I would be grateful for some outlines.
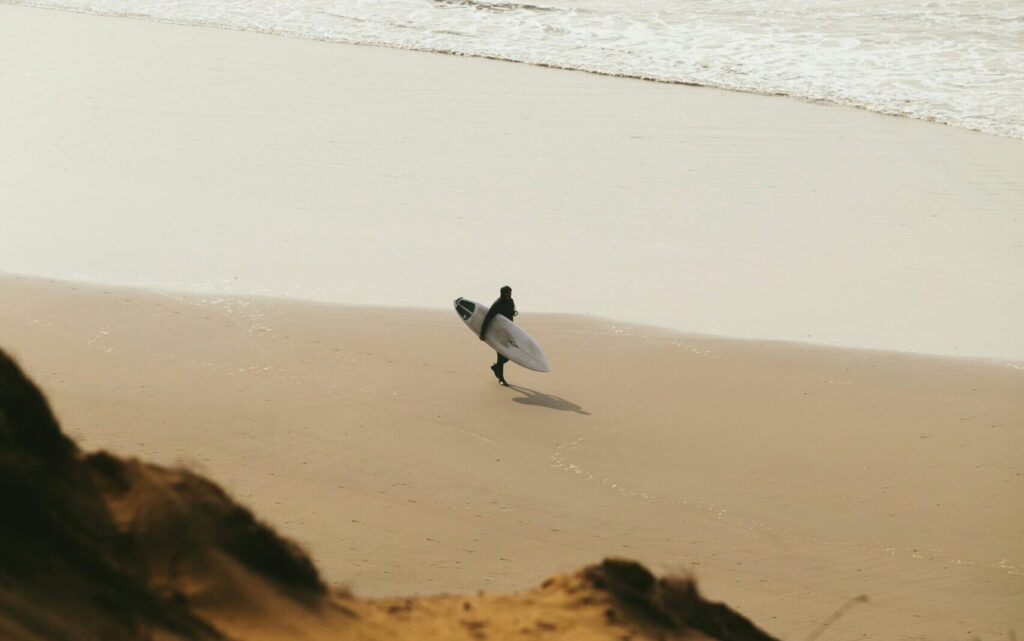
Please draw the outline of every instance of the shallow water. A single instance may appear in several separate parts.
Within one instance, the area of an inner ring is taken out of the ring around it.
[[[471,0],[38,0],[24,4],[183,23],[262,31],[339,42],[377,45],[482,56],[625,76],[695,84],[851,105],[883,113],[919,118],[1024,139],[1024,0],[767,0],[541,0],[523,3]]]

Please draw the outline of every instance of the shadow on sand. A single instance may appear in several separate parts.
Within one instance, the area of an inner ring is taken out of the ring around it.
[[[514,398],[513,401],[521,404],[544,407],[562,411],[570,411],[589,416],[591,414],[583,410],[581,406],[556,396],[547,394],[517,385],[511,384],[507,387],[523,395],[519,397]]]

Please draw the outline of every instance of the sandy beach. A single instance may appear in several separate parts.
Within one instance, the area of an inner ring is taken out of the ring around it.
[[[60,418],[80,445],[168,464],[181,462],[211,477],[308,549],[330,583],[346,585],[367,596],[529,588],[550,574],[611,554],[632,556],[659,570],[695,571],[709,597],[726,601],[781,638],[802,638],[845,601],[862,593],[872,598],[837,623],[832,638],[997,638],[1024,627],[1021,488],[1024,375],[1018,368],[959,360],[693,337],[562,316],[526,315],[519,322],[544,342],[556,372],[509,371],[514,388],[499,388],[486,368],[491,356],[451,313],[322,306],[267,300],[210,300],[4,277],[0,283],[0,339],[48,391]]]
[[[778,638],[803,639],[849,600],[865,595],[822,639],[1014,639],[1024,633],[1024,336],[1024,141],[833,106],[467,58],[0,5],[0,344],[46,392],[66,433],[82,447],[189,469],[213,479],[279,532],[303,545],[329,585],[369,597],[520,591],[610,555],[637,559],[658,573],[693,572],[707,597],[727,603]],[[554,371],[544,375],[509,366],[510,388],[498,387],[487,368],[494,355],[469,333],[449,305],[457,295],[488,301],[506,282],[515,286],[521,325],[544,346]]]

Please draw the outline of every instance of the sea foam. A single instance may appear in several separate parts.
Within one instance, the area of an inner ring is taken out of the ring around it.
[[[669,82],[686,83],[850,105],[888,114],[919,118],[1000,135],[1024,138],[1024,0],[764,0],[539,0],[535,3],[464,0],[36,0],[22,4],[179,23],[250,30],[347,43],[376,45],[477,56]]]

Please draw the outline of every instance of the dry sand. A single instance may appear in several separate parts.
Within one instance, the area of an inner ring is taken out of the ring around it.
[[[47,391],[71,436],[87,449],[104,448],[164,463],[183,461],[208,474],[286,534],[306,546],[328,580],[369,596],[529,588],[547,576],[614,554],[637,558],[659,571],[692,568],[711,599],[724,600],[776,636],[802,639],[844,601],[862,593],[872,597],[832,627],[829,638],[997,639],[1024,628],[1024,490],[1024,373],[1017,367],[949,359],[694,337],[577,318],[524,314],[518,319],[545,347],[555,369],[550,375],[511,369],[512,388],[499,388],[486,368],[491,356],[451,312],[367,309],[258,300],[197,298],[4,277],[0,281],[0,341]]]
[[[1024,188],[1024,142],[840,107],[471,59],[0,5],[0,218],[0,271],[69,279],[292,297],[341,303],[443,308],[456,296],[479,297],[511,282],[529,310],[590,315],[701,333],[1024,361]]]

